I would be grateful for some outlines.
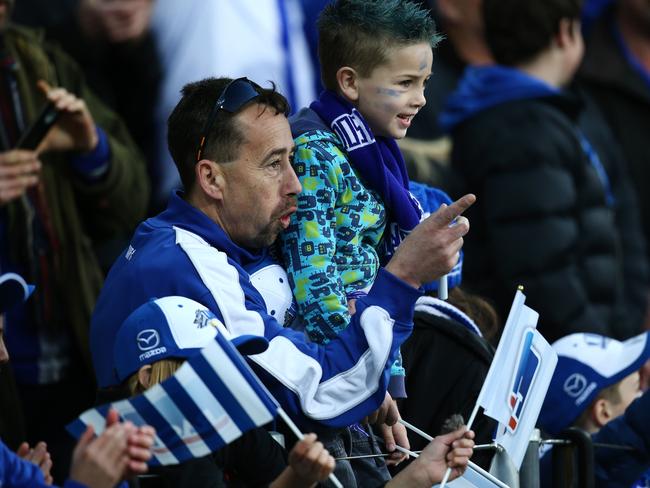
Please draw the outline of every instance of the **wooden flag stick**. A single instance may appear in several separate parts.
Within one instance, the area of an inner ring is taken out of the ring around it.
[[[277,409],[278,414],[292,431],[296,437],[300,440],[304,440],[304,435],[298,428],[292,420],[281,407]],[[343,486],[333,473],[329,474],[329,479],[336,488],[344,488]]]

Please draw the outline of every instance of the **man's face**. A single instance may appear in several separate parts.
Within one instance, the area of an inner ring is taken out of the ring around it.
[[[291,164],[294,146],[287,118],[281,114],[276,114],[274,109],[257,104],[253,104],[236,116],[240,131],[245,135],[245,143],[240,147],[237,159],[231,162],[220,164],[224,178],[223,201],[219,203],[218,211],[220,224],[236,244],[253,249],[258,249],[272,244],[282,230],[288,227],[291,215],[296,209],[296,195],[302,190]]]
[[[14,0],[0,0],[0,31],[2,31],[6,25],[10,17],[13,8]]]
[[[358,78],[359,92],[358,109],[372,130],[374,135],[400,139],[405,136],[413,118],[426,102],[424,95],[424,88],[431,74],[433,52],[429,43],[420,43],[409,46],[391,49],[388,55],[388,61],[376,67],[368,78]]]

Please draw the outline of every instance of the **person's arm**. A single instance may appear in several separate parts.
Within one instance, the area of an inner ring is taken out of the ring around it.
[[[112,237],[129,232],[144,217],[149,195],[149,180],[147,175],[145,162],[122,121],[116,114],[106,107],[88,87],[78,65],[63,52],[55,48],[48,47],[47,52],[55,68],[57,77],[56,84],[74,94],[85,103],[94,125],[98,143],[105,143],[108,154],[108,162],[102,173],[100,161],[90,162],[91,172],[84,174],[83,163],[77,163],[74,170],[76,175],[75,186],[87,229],[93,239]],[[79,157],[80,153],[75,153],[72,158]],[[95,144],[90,150],[98,149]]]
[[[468,195],[448,207],[442,208],[416,227],[402,243],[384,271],[380,271],[368,295],[359,299],[349,327],[327,345],[319,346],[308,341],[302,333],[285,328],[267,313],[262,298],[250,282],[249,276],[219,251],[185,230],[176,227],[174,240],[191,266],[183,275],[189,286],[196,288],[195,283],[200,282],[205,290],[198,299],[214,312],[234,337],[245,334],[264,336],[271,342],[266,352],[250,357],[259,376],[287,412],[297,420],[315,421],[331,427],[345,427],[374,411],[384,401],[390,370],[390,359],[411,331],[415,300],[421,295],[419,287],[449,271],[457,259],[463,236],[470,229],[467,220],[458,216],[475,201],[475,196]],[[459,222],[454,227],[448,225],[455,219]]]
[[[346,292],[346,283],[359,281],[371,284],[379,266],[379,261],[375,250],[359,241],[358,231],[362,230],[363,222],[353,223],[350,215],[343,214],[340,207],[346,203],[350,203],[349,212],[353,214],[357,195],[347,181],[351,178],[356,180],[346,156],[332,140],[319,139],[297,144],[293,165],[303,190],[297,197],[297,210],[291,218],[290,226],[279,236],[284,264],[297,304],[300,318],[310,338],[320,344],[328,342],[348,326],[350,320]],[[357,259],[357,270],[350,265],[341,269],[337,263],[338,241],[343,230],[350,234],[351,255],[338,257],[345,260]],[[362,189],[358,185],[357,192]]]

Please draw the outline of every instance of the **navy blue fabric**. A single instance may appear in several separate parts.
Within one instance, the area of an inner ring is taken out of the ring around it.
[[[439,126],[448,133],[465,120],[484,110],[510,101],[545,97],[559,95],[559,90],[538,79],[532,77],[517,69],[496,65],[491,66],[469,66],[465,70],[457,88],[449,97],[444,109],[439,118]]]
[[[388,261],[401,241],[421,220],[422,212],[417,201],[411,195],[408,188],[409,180],[404,159],[394,139],[383,137],[374,137],[371,129],[357,110],[348,102],[334,92],[326,90],[310,106],[330,127],[338,135],[345,147],[354,168],[369,187],[378,192],[382,199],[390,219],[397,224],[398,228],[394,230],[392,225],[387,225],[387,232],[391,233],[383,239],[387,249],[384,259]],[[351,140],[340,122],[347,117],[355,123],[361,123],[363,127],[355,126],[359,133],[367,135],[369,140]]]

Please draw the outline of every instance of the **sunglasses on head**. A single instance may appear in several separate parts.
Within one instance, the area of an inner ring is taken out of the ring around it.
[[[196,162],[200,161],[208,134],[220,110],[223,110],[230,113],[234,113],[241,109],[245,104],[254,99],[260,95],[261,87],[245,77],[242,77],[231,81],[223,90],[212,109],[203,129],[197,153]]]

